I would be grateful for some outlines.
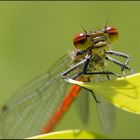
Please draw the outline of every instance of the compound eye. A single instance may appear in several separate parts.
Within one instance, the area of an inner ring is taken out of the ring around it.
[[[86,41],[87,37],[85,34],[81,33],[77,34],[76,34],[73,39],[73,44],[75,45],[80,43],[81,44],[82,44]]]
[[[106,27],[105,29],[105,33],[107,33],[108,34],[111,41],[112,42],[114,42],[118,37],[118,30],[116,28],[112,27]]]
[[[90,43],[88,39],[88,35],[81,33],[77,34],[76,34],[73,39],[73,43],[76,48],[80,50],[86,50],[89,46],[90,48]]]

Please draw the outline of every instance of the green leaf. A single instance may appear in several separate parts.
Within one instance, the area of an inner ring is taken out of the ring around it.
[[[59,131],[45,134],[36,136],[29,138],[30,139],[103,139],[108,138],[104,136],[96,133],[91,133],[87,131],[73,130],[66,130],[64,131]]]
[[[134,113],[140,114],[140,73],[139,73],[120,78],[118,78],[106,81],[93,83],[91,82],[83,82],[77,81],[70,79],[66,79],[69,83],[76,84],[82,87],[84,87],[91,90],[98,95],[102,96],[103,97],[111,103],[116,106],[124,110]]]

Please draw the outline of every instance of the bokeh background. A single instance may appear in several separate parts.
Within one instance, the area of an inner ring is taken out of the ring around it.
[[[119,31],[119,39],[112,46],[113,50],[124,52],[130,55],[132,57],[130,64],[135,69],[135,73],[140,71],[140,16],[140,2],[136,2],[114,1],[110,2],[102,1],[88,1],[90,2],[82,1],[77,2],[71,1],[57,1],[31,2],[12,2],[0,2],[0,105],[2,106],[10,97],[18,89],[26,83],[47,70],[57,60],[63,55],[71,51],[73,47],[72,40],[74,34],[82,31],[80,24],[88,31],[92,29],[103,28],[108,18],[109,18],[109,25],[115,26]],[[111,138],[140,138],[140,116],[120,110],[116,108],[116,126],[114,132],[106,135]],[[56,126],[55,130],[60,130],[76,128],[84,128],[77,113],[74,104],[73,104],[57,126]],[[90,104],[92,104],[90,120],[90,126],[95,132],[102,133],[99,123],[94,101]]]

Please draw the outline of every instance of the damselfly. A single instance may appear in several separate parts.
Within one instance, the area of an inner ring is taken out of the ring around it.
[[[112,78],[112,76],[125,76],[125,70],[132,72],[132,69],[128,65],[130,57],[124,53],[116,52],[111,50],[111,43],[118,37],[118,32],[116,28],[106,26],[102,29],[89,32],[84,31],[84,33],[81,33],[75,36],[73,40],[74,46],[77,48],[73,51],[70,56],[66,55],[61,58],[45,73],[30,82],[14,94],[9,100],[3,107],[0,114],[0,131],[1,135],[5,138],[25,138],[43,133],[50,132],[77,96],[82,96],[78,93],[85,95],[81,104],[84,108],[84,113],[81,113],[82,120],[86,123],[88,119],[88,96],[90,91],[82,88],[76,85],[67,84],[63,78],[68,77],[82,81],[91,81],[108,80]],[[98,111],[102,126],[106,129],[111,129],[113,124],[114,119],[113,115],[114,109],[111,105],[104,100],[96,96],[94,92],[92,94],[97,104]],[[120,67],[122,75],[116,73],[111,71],[112,70],[107,70],[107,66],[108,62],[112,62]],[[117,60],[111,57],[113,55],[117,57],[121,57],[125,59],[124,63]]]

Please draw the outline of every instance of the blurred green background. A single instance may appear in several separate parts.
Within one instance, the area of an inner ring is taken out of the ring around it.
[[[104,27],[107,20],[109,17],[109,24],[118,28],[120,35],[119,40],[111,46],[113,50],[125,52],[132,57],[130,64],[134,68],[136,73],[140,71],[140,64],[139,60],[140,56],[140,2],[119,2],[92,1],[88,2],[84,1],[74,2],[75,1],[61,2],[52,1],[36,2],[10,2],[0,2],[0,105],[2,106],[16,90],[35,77],[46,71],[50,66],[64,54],[69,52],[73,48],[72,39],[74,34],[82,31],[80,24],[88,31],[100,27],[100,28]],[[140,138],[140,116],[126,112],[116,108],[116,127],[114,132],[106,135],[112,138]],[[82,124],[76,112],[75,106],[73,104],[55,129],[59,130],[75,128],[83,128]],[[98,120],[94,101],[91,101],[92,104],[90,120],[90,127],[92,127],[95,132],[102,133]]]

